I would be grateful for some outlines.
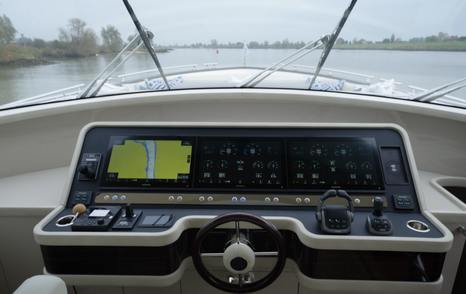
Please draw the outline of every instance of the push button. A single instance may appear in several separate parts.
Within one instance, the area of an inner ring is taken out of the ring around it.
[[[394,205],[396,209],[405,210],[410,210],[414,209],[414,205],[412,197],[409,195],[400,195],[395,194],[393,197]]]
[[[155,224],[155,226],[160,227],[166,226],[170,221],[172,217],[172,215],[164,215],[162,216],[161,216]]]
[[[143,220],[140,224],[140,226],[145,226],[145,227],[149,226],[150,227],[154,225],[160,217],[160,215],[147,215],[149,216],[145,216]]]

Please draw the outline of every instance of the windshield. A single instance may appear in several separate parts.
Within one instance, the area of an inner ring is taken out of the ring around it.
[[[134,11],[133,19],[122,1],[106,0],[31,1],[27,0],[0,1],[0,109],[5,109],[36,104],[128,93],[154,91],[172,91],[180,89],[229,88],[249,87],[291,89],[369,94],[375,99],[387,97],[466,108],[466,4],[461,0],[436,1],[376,0],[243,0],[229,1],[207,0],[178,0],[166,1],[132,0],[128,1]]]

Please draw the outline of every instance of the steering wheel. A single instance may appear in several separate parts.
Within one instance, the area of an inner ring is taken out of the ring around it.
[[[257,291],[266,287],[275,281],[281,273],[285,265],[286,259],[286,248],[284,239],[276,227],[271,223],[261,217],[245,213],[228,213],[219,216],[212,220],[199,230],[195,238],[192,251],[192,258],[194,266],[202,278],[208,283],[218,289],[229,292],[236,293],[244,293]],[[236,277],[235,282],[226,282],[213,275],[206,267],[202,259],[203,254],[201,251],[202,246],[207,236],[218,227],[229,222],[235,222],[235,236],[230,243],[224,244],[227,246],[222,255],[223,259],[223,264],[227,270],[229,272]],[[240,237],[240,222],[244,222],[254,224],[267,232],[275,244],[276,252],[269,252],[265,253],[255,252],[248,242]],[[261,256],[276,256],[277,260],[271,271],[264,277],[256,281],[243,281],[244,276],[252,271],[254,267],[256,257]]]

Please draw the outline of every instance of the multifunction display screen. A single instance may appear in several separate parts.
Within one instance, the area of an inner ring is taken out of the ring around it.
[[[383,186],[376,142],[374,138],[251,138],[244,137],[238,138],[201,137],[185,138],[154,138],[112,137],[104,177],[105,186],[172,187],[178,187],[208,189],[256,189],[294,189],[298,190],[315,189],[342,188],[381,190]]]
[[[126,184],[158,186],[185,186],[189,184],[191,179],[191,169],[193,146],[192,140],[186,139],[125,139],[121,140],[113,138],[110,154],[105,177],[107,184]]]
[[[317,188],[342,187],[380,189],[382,188],[381,178],[378,160],[378,154],[375,140],[370,138],[365,138],[343,139],[326,139],[292,140],[288,142],[289,181],[292,186],[297,187],[313,187]]]
[[[262,187],[275,188],[284,185],[284,175],[283,152],[281,140],[260,140],[243,138],[245,139],[222,139],[200,140],[199,145],[198,171],[197,182],[198,186],[213,187]]]

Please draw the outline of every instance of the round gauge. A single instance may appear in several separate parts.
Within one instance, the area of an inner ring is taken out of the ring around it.
[[[206,160],[203,165],[205,169],[211,169],[213,167],[214,163],[212,160]]]
[[[294,156],[300,157],[301,156],[305,156],[305,149],[302,145],[294,144],[295,145],[291,145],[289,149],[290,149],[290,154]]]
[[[355,162],[351,161],[350,161],[346,163],[345,166],[347,170],[349,170],[353,171],[357,169],[357,166]]]
[[[335,156],[343,156],[341,157],[350,156],[352,155],[352,151],[350,147],[346,144],[340,144],[335,147]]]
[[[219,165],[220,169],[227,169],[229,164],[228,165],[228,161],[226,160],[220,160]]]
[[[361,164],[361,168],[365,170],[372,170],[373,168],[372,164],[370,162],[366,161]]]
[[[244,149],[244,155],[251,155],[249,156],[261,155],[262,151],[262,149],[258,144],[250,143],[246,145]]]
[[[320,168],[320,164],[319,161],[315,160],[314,159],[311,163],[311,168],[312,170],[316,170]]]
[[[265,148],[265,150],[266,154],[270,155],[274,155],[278,154],[278,152],[277,148],[274,148],[274,146],[267,145]]]
[[[298,160],[294,162],[294,165],[297,170],[303,170],[305,167],[305,162],[301,160]]]
[[[310,151],[310,155],[316,157],[323,157],[327,156],[327,148],[322,144],[313,144],[311,147]]]
[[[207,144],[202,147],[202,149],[203,153],[207,155],[211,155],[216,153],[215,147],[211,145]]]
[[[272,160],[273,161],[269,161],[267,164],[267,168],[273,170],[277,170],[279,168],[279,164],[278,161]]]
[[[262,161],[254,161],[252,164],[252,168],[255,169],[263,169],[264,167],[264,162]]]
[[[238,152],[238,148],[236,144],[230,143],[223,143],[219,151],[219,154],[222,155],[236,155]]]

